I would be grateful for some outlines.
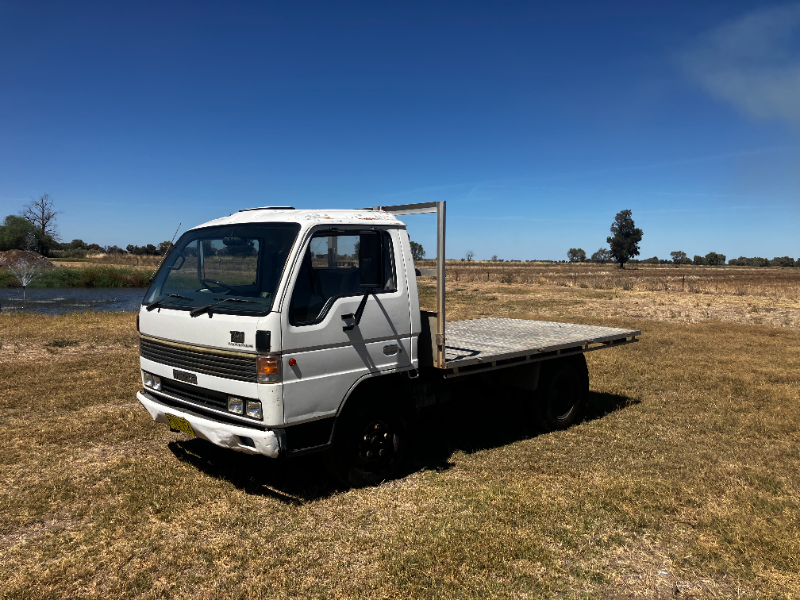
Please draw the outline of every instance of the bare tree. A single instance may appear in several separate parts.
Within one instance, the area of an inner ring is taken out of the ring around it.
[[[54,240],[58,240],[58,235],[55,222],[58,212],[53,209],[53,203],[48,194],[45,194],[38,199],[33,199],[24,207],[21,215],[38,229],[42,237],[48,236]]]
[[[470,250],[468,251],[467,251],[465,256],[467,261],[472,261],[474,257],[474,251]]]

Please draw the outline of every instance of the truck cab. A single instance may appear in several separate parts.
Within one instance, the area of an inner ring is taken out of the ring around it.
[[[383,375],[417,372],[420,319],[415,272],[405,225],[391,214],[381,211],[314,211],[283,208],[248,209],[191,229],[178,240],[156,275],[140,309],[138,322],[143,389],[137,397],[155,420],[227,448],[274,457],[329,447],[335,419],[352,393],[365,379]]]

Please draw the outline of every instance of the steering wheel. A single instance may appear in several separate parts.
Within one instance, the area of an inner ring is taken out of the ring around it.
[[[200,279],[200,282],[208,287],[210,287],[207,282],[209,282],[218,286],[224,288],[228,291],[232,292],[235,290],[231,286],[213,279]]]

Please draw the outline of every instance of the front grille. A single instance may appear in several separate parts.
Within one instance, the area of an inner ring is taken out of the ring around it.
[[[185,369],[192,372],[205,374],[223,378],[252,382],[257,382],[256,355],[249,356],[238,353],[216,351],[157,341],[150,338],[140,337],[140,355],[149,360],[170,366]]]
[[[172,396],[183,400],[219,410],[227,411],[227,395],[221,392],[217,392],[203,388],[198,388],[163,378],[161,380],[161,391]]]
[[[145,392],[155,395],[161,403],[180,409],[186,409],[184,402],[194,404],[192,411],[215,420],[230,423],[242,427],[250,427],[256,429],[263,429],[260,422],[245,422],[227,413],[227,395],[223,393],[201,388],[197,388],[183,383],[161,378],[162,389],[158,392],[148,388]],[[216,411],[225,411],[224,415]]]

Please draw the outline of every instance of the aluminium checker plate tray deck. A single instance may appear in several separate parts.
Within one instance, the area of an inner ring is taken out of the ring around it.
[[[457,372],[464,367],[475,366],[474,371],[539,360],[557,355],[578,353],[636,342],[641,334],[638,330],[554,322],[500,318],[480,319],[448,322],[446,333],[446,368]]]

